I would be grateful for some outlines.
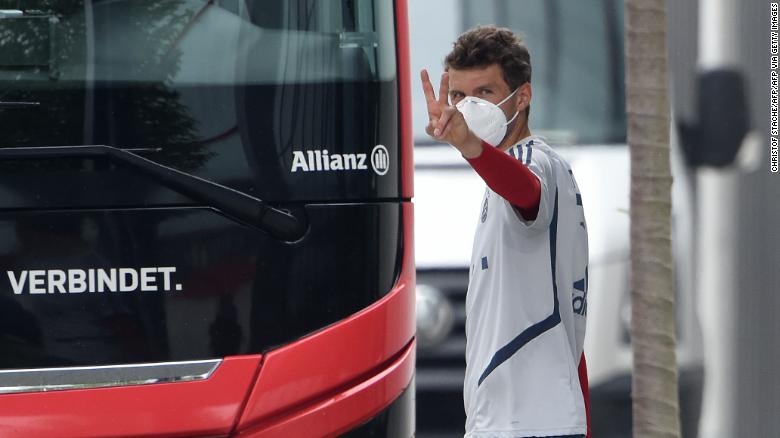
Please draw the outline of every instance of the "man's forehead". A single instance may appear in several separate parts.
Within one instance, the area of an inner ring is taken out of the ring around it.
[[[449,69],[450,88],[460,90],[463,88],[494,87],[498,87],[509,88],[503,78],[500,67],[495,63],[487,67],[483,67],[457,70],[453,69]]]

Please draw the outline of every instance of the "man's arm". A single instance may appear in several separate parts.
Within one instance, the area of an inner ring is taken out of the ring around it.
[[[540,202],[541,186],[538,178],[524,165],[518,160],[496,148],[482,142],[482,153],[473,158],[466,158],[469,163],[492,190],[508,201],[520,212],[524,219],[531,221],[537,217]]]
[[[435,139],[449,143],[459,150],[490,188],[512,204],[526,220],[534,220],[538,214],[541,192],[540,182],[532,172],[518,161],[481,141],[468,127],[462,114],[454,107],[449,105],[447,98],[448,90],[448,76],[446,72],[442,75],[438,100],[437,100],[426,69],[422,70],[421,75],[423,89],[426,99],[429,118],[429,123],[426,128],[426,132]]]
[[[585,406],[587,425],[587,431],[586,438],[591,438],[592,434],[591,429],[590,400],[589,395],[589,385],[587,373],[587,368],[585,356],[583,351],[578,369],[578,372],[581,389]]]

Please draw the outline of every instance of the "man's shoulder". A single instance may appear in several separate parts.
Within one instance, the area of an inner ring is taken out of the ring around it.
[[[543,136],[533,135],[522,140],[510,150],[510,154],[521,160],[529,166],[532,162],[539,164],[544,161],[552,168],[558,168],[569,169],[570,166],[566,159],[552,146],[547,141]]]
[[[563,156],[559,154],[554,145],[551,145],[544,137],[538,136],[534,136],[527,140],[524,145],[533,149],[546,155],[551,159],[553,159],[557,161],[566,162]]]

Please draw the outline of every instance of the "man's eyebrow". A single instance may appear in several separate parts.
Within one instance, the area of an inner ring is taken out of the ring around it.
[[[490,82],[476,86],[475,89],[480,90],[486,89],[490,89],[492,90],[498,88],[498,85],[492,82]]]

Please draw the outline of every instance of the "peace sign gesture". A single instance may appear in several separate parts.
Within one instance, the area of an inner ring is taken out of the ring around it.
[[[426,69],[421,70],[421,79],[424,93],[426,100],[429,122],[426,131],[429,135],[434,136],[433,123],[439,119],[446,108],[450,106],[448,101],[449,85],[448,72],[442,73],[439,91],[439,98],[436,100],[433,87]]]
[[[437,140],[446,142],[457,148],[465,158],[473,158],[479,156],[482,150],[481,140],[469,129],[462,114],[453,106],[449,105],[448,99],[449,87],[449,78],[447,72],[443,73],[441,79],[438,100],[436,97],[427,70],[423,69],[421,73],[421,78],[423,90],[426,100],[429,122],[425,129],[427,134]]]

